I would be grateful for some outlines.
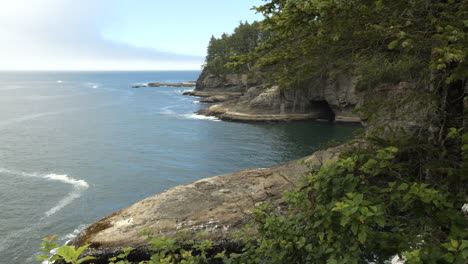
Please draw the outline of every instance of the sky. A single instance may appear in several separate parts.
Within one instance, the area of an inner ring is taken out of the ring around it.
[[[81,0],[0,0],[0,70],[200,70],[203,63],[209,39],[213,35],[218,38],[223,32],[230,33],[242,21],[261,20],[262,16],[250,8],[263,4],[263,0]]]

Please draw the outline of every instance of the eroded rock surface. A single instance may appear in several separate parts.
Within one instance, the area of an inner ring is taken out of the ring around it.
[[[203,70],[196,83],[196,91],[201,91],[213,94],[214,95],[217,93],[232,92],[241,93],[245,92],[249,85],[248,78],[246,74],[234,74],[216,75],[209,72],[205,70]]]
[[[321,165],[324,161],[336,158],[345,147],[339,147],[317,152],[310,156],[304,158],[305,163],[294,161],[277,167],[252,169],[208,178],[184,185],[175,187],[154,196],[145,199],[131,206],[102,219],[86,228],[72,243],[78,246],[86,244],[92,245],[88,253],[97,256],[108,256],[120,248],[131,247],[143,248],[147,242],[146,238],[139,233],[145,228],[155,232],[155,236],[174,236],[178,230],[187,230],[190,235],[205,231],[209,234],[208,238],[215,242],[215,246],[228,247],[233,243],[233,235],[239,233],[241,228],[251,220],[251,215],[253,208],[268,201],[280,208],[285,205],[281,198],[282,192],[294,188],[298,179],[305,176],[312,165]]]

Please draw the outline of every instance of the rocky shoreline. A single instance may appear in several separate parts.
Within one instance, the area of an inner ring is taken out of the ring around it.
[[[316,120],[346,123],[362,123],[361,117],[352,111],[362,104],[355,92],[355,78],[344,76],[332,82],[322,82],[312,83],[310,87],[297,90],[289,90],[281,89],[277,86],[267,86],[257,81],[251,81],[246,74],[227,74],[222,76],[211,74],[204,70],[197,81],[195,90],[183,92],[183,95],[202,97],[201,103],[216,104],[200,110],[196,114],[207,116],[214,116],[224,121],[243,122],[251,123],[256,122],[283,122]]]
[[[104,263],[105,259],[120,253],[122,248],[131,247],[138,249],[129,257],[134,260],[143,260],[150,255],[147,245],[147,238],[140,233],[143,229],[153,230],[155,236],[175,236],[179,230],[186,230],[188,235],[195,235],[201,232],[208,232],[208,237],[220,251],[224,249],[235,251],[241,248],[241,244],[233,237],[240,232],[243,226],[251,220],[251,214],[254,208],[267,202],[274,205],[281,210],[286,209],[286,205],[282,199],[282,193],[295,187],[299,179],[306,176],[311,166],[322,165],[325,161],[337,158],[340,153],[351,146],[341,146],[317,152],[298,161],[293,161],[286,164],[269,168],[252,169],[208,178],[172,188],[164,192],[148,198],[108,216],[89,226],[71,243],[76,246],[91,245],[85,254],[96,257],[95,263]]]
[[[334,120],[321,119],[320,116],[315,113],[304,113],[282,114],[252,114],[236,112],[229,111],[229,109],[224,107],[220,105],[213,105],[195,112],[197,114],[207,116],[212,116],[216,117],[221,120],[225,121],[240,122],[248,123],[263,122],[281,122],[304,121],[332,121],[338,123],[342,123],[361,124],[361,119],[356,117],[336,116]],[[203,103],[203,100],[199,101]]]
[[[128,258],[133,261],[146,260],[150,255],[146,237],[141,235],[142,229],[153,230],[155,236],[175,236],[179,230],[186,230],[189,236],[202,232],[208,233],[208,237],[219,251],[226,250],[233,252],[243,247],[234,237],[250,220],[254,208],[265,203],[271,203],[280,210],[286,210],[286,205],[282,198],[282,193],[295,187],[299,179],[306,176],[312,166],[321,166],[325,161],[336,159],[339,153],[351,147],[344,145],[338,147],[316,152],[310,156],[303,158],[303,162],[294,161],[276,167],[252,169],[208,178],[172,188],[164,192],[143,200],[102,219],[86,228],[72,243],[74,246],[91,245],[86,254],[97,258],[96,263],[104,263],[108,258],[120,253],[122,248],[131,247],[136,248]],[[284,91],[276,87],[266,88],[256,83],[250,83],[245,75],[232,74],[224,76],[215,76],[203,71],[197,82],[171,83],[150,83],[144,86],[136,85],[132,88],[165,86],[176,87],[197,87],[192,91],[185,91],[184,95],[201,97],[200,103],[214,104],[195,113],[202,115],[213,116],[225,121],[244,122],[282,122],[316,120],[324,120],[338,122],[361,123],[360,117],[352,114],[352,110],[359,104],[354,94],[354,86],[347,83],[341,85],[333,84],[333,92],[316,91],[300,95],[290,91]]]
[[[317,116],[312,113],[308,114],[307,113],[303,114],[250,114],[235,112],[230,112],[228,108],[223,108],[218,105],[214,105],[207,108],[202,109],[194,113],[201,115],[218,117],[217,118],[224,121],[242,122],[246,123],[259,122],[285,122],[296,121],[317,120]]]

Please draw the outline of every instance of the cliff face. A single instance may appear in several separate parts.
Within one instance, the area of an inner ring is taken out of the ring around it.
[[[359,122],[360,120],[358,116],[352,112],[360,102],[355,90],[356,77],[348,76],[341,76],[333,80],[321,80],[313,82],[300,89],[281,89],[277,86],[270,87],[266,87],[262,85],[248,83],[246,75],[242,75],[230,74],[222,76],[218,76],[210,74],[204,71],[200,76],[197,82],[196,92],[205,92],[209,91],[213,94],[235,91],[241,93],[235,99],[215,107],[216,111],[212,111],[211,114],[217,113],[221,110],[226,118],[234,116],[231,113],[261,116],[262,115],[279,115],[304,114],[307,119],[317,119],[338,120]],[[210,114],[210,110],[204,110],[204,114]],[[263,121],[260,116],[258,121]]]
[[[243,74],[236,74],[216,75],[212,74],[205,70],[203,70],[196,83],[196,91],[213,92],[238,92],[243,93],[247,88],[248,84],[248,80],[247,75]]]

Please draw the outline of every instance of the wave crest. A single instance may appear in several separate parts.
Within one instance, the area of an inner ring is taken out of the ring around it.
[[[19,176],[26,177],[40,178],[48,180],[57,181],[67,184],[72,185],[73,189],[68,195],[63,198],[52,208],[45,212],[45,216],[49,217],[65,207],[69,204],[74,200],[80,197],[82,193],[85,189],[89,188],[89,184],[83,180],[79,180],[72,178],[67,175],[63,174],[57,174],[53,173],[47,174],[42,174],[35,172],[31,173],[12,170],[4,168],[0,168],[0,173],[6,173]]]

